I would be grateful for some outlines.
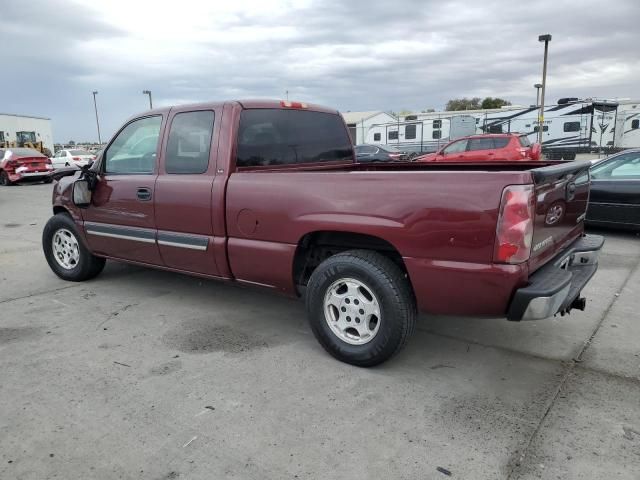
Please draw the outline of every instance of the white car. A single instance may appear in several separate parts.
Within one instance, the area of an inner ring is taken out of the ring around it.
[[[52,164],[54,169],[68,167],[72,166],[81,167],[87,164],[91,161],[95,160],[96,156],[90,152],[80,149],[65,149],[57,152],[51,159]]]

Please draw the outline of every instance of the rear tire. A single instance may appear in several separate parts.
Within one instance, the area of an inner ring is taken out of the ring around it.
[[[406,275],[394,262],[377,252],[365,250],[352,250],[331,256],[317,267],[309,280],[306,293],[306,306],[311,328],[316,338],[326,351],[339,360],[356,366],[369,367],[377,365],[391,358],[403,348],[414,329],[417,315],[413,293]]]
[[[10,180],[7,173],[3,170],[4,171],[0,171],[0,185],[5,186],[10,186],[14,185],[14,183],[10,181]]]
[[[83,244],[74,221],[65,213],[59,213],[50,218],[44,228],[42,237],[43,249],[47,262],[54,273],[63,280],[79,282],[91,279],[98,275],[103,269],[105,265],[105,259],[93,255]]]

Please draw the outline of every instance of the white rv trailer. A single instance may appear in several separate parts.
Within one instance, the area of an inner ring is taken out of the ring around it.
[[[365,136],[365,144],[391,145],[408,152],[423,153],[433,152],[450,141],[465,136],[474,134],[476,130],[476,123],[474,117],[457,112],[453,115],[447,115],[442,113],[421,119],[422,114],[408,115],[394,122],[375,124],[369,127]]]
[[[557,104],[545,106],[544,117],[542,128],[542,149],[548,158],[574,159],[576,154],[594,151],[612,150],[615,148],[614,135],[618,103],[614,101],[596,100],[560,99]],[[499,133],[516,132],[526,134],[531,142],[537,142],[539,126],[538,118],[539,110],[535,105],[527,108],[513,109],[506,108],[499,111],[492,111],[480,116],[478,123],[478,133]]]
[[[620,100],[616,116],[615,125],[614,144],[616,149],[640,148],[640,101],[626,100]]]
[[[547,158],[574,160],[576,153],[612,151],[628,148],[640,148],[640,101],[565,98],[552,105],[545,105],[542,148]],[[365,143],[397,146],[405,150],[419,152],[433,152],[453,139],[468,135],[487,133],[525,133],[531,142],[538,142],[538,107],[507,106],[497,109],[433,112],[423,112],[399,117],[396,122],[369,125],[365,135]]]

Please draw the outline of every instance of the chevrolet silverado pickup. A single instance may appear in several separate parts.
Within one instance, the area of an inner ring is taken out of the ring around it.
[[[98,275],[108,259],[210,278],[260,286],[305,299],[311,330],[324,348],[337,359],[359,366],[372,366],[387,360],[401,349],[414,329],[417,313],[504,317],[513,321],[544,318],[586,306],[580,292],[595,272],[603,238],[584,234],[584,222],[589,193],[589,162],[559,162],[403,163],[358,164],[347,128],[338,111],[305,103],[263,100],[200,104],[152,110],[129,119],[114,136],[94,164],[79,171],[54,172],[53,215],[43,230],[43,248],[48,264],[56,275],[68,281],[85,281]]]

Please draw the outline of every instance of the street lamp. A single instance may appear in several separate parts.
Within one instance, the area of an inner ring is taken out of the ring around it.
[[[545,34],[538,37],[539,42],[544,42],[544,50],[543,73],[541,92],[540,107],[539,113],[538,132],[538,143],[542,144],[542,139],[544,116],[545,93],[546,87],[546,79],[547,67],[548,49],[549,43],[552,38],[551,34]]]
[[[152,109],[152,95],[150,90],[143,90],[142,93],[146,95],[148,95],[149,99],[149,108]]]
[[[92,93],[93,95],[94,107],[96,119],[97,128],[99,144],[101,145],[102,144],[101,139],[99,122],[98,115],[96,99],[96,95],[98,94],[98,91],[93,91]]]
[[[534,83],[534,88],[536,88],[536,107],[540,106],[539,105],[540,99],[540,89],[542,88],[542,84],[538,83],[536,83],[535,85]]]

